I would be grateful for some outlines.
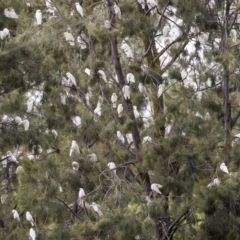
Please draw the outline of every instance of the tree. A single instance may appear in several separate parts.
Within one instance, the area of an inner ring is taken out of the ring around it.
[[[238,87],[239,65],[238,56],[239,4],[235,1],[115,1],[111,0],[74,2],[55,0],[47,0],[46,4],[41,1],[29,3],[4,2],[0,8],[1,16],[0,30],[9,29],[10,35],[1,35],[1,63],[0,67],[1,105],[1,153],[2,157],[1,180],[1,238],[22,239],[28,235],[31,227],[36,231],[37,239],[197,239],[239,239],[238,142],[232,138],[237,132],[240,113],[238,107]],[[33,217],[35,226],[31,226],[24,215],[28,210]],[[42,15],[42,25],[34,21],[37,9]],[[13,218],[11,209],[16,209],[20,215],[20,223]],[[220,166],[224,161],[231,174],[221,172]],[[20,18],[8,17],[12,7]],[[152,186],[157,184],[159,192]]]

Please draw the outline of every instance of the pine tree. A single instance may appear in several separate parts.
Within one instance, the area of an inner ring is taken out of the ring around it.
[[[0,47],[1,126],[0,152],[2,159],[1,175],[0,232],[0,239],[24,239],[35,231],[38,239],[201,239],[239,239],[238,144],[237,137],[240,112],[238,108],[239,45],[239,5],[237,1],[140,1],[128,0],[118,1],[111,0],[99,1],[91,0],[75,1],[38,1],[31,2],[4,1],[0,7],[0,30],[9,29],[10,33],[0,32]],[[26,212],[32,213],[34,227],[26,218]],[[229,173],[221,171],[223,162],[228,167]],[[12,212],[13,208],[18,211],[20,222]],[[38,20],[34,19],[38,9]],[[13,15],[12,7],[18,16]]]

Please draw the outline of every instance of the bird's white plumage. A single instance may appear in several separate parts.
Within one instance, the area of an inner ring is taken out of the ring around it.
[[[138,119],[140,116],[140,114],[137,109],[137,106],[133,105],[133,111],[135,119]]]
[[[87,68],[83,71],[89,76],[91,76],[91,70],[88,68]]]
[[[164,84],[160,84],[158,88],[157,97],[159,98],[163,93],[165,89],[165,88]]]
[[[107,80],[105,72],[102,70],[98,70],[98,73],[101,79],[103,79],[107,84]]]
[[[129,45],[128,45],[124,40],[120,48],[126,55],[128,57],[126,58],[133,59],[133,53]]]
[[[108,29],[112,28],[111,27],[111,22],[109,20],[105,20],[104,22],[104,26]]]
[[[101,210],[100,211],[100,207],[99,204],[94,203],[96,202],[91,202],[93,203],[90,205],[93,209],[96,213],[97,211],[97,213],[100,217],[104,215],[103,214]]]
[[[152,143],[152,138],[150,136],[147,136],[143,137],[143,139],[142,144],[147,143]]]
[[[79,190],[78,198],[81,199],[86,195],[84,190],[85,189],[81,188]]]
[[[80,153],[79,147],[76,141],[74,140],[72,140],[72,142],[69,155],[71,157],[73,153],[77,154],[81,154]]]
[[[221,184],[221,182],[219,178],[217,177],[213,179],[207,186],[208,187],[217,186]]]
[[[123,95],[123,96],[126,100],[129,99],[130,99],[130,87],[128,85],[124,85],[122,89]]]
[[[170,28],[167,24],[166,27],[165,25],[162,31],[164,37],[168,37],[169,36]]]
[[[117,101],[118,97],[116,93],[113,93],[111,97],[111,100],[113,108],[116,108],[117,106]]]
[[[77,12],[79,13],[81,17],[84,17],[83,9],[81,5],[77,2],[75,4]]]
[[[116,169],[116,164],[114,162],[110,162],[107,164],[110,170],[113,170],[113,172],[116,176],[116,171],[115,167]]]
[[[74,171],[78,171],[79,167],[79,163],[75,161],[73,161],[72,164],[72,168]]]
[[[128,73],[126,77],[126,80],[128,84],[131,83],[135,83],[135,77],[132,73]]]
[[[68,82],[69,80],[75,87],[76,85],[76,80],[74,76],[69,72],[66,73],[66,74],[68,78]]]
[[[116,3],[115,1],[114,3],[114,7],[113,5],[114,9],[114,12],[118,17],[120,20],[122,18],[121,11],[119,7]]]
[[[54,128],[51,132],[54,138],[57,138],[58,134],[56,130]]]
[[[75,45],[75,41],[73,35],[71,33],[65,32],[64,31],[64,36],[66,41],[69,42],[70,45],[73,46]]]
[[[123,105],[121,104],[119,104],[117,108],[117,112],[119,117],[122,117],[123,109]]]
[[[98,159],[96,154],[94,153],[90,153],[92,154],[88,154],[88,159],[93,163],[99,162],[98,161]]]
[[[117,131],[117,135],[118,139],[122,142],[123,145],[125,142],[125,141],[124,137],[120,131]]]
[[[162,194],[159,189],[160,188],[162,188],[162,185],[156,183],[152,183],[154,184],[151,184],[151,190],[160,194]]]
[[[4,10],[4,15],[8,18],[17,19],[20,17],[18,16],[13,8],[11,10],[10,8],[10,12],[7,8]]]
[[[146,93],[147,90],[145,86],[140,82],[138,85],[138,89],[140,93]]]
[[[30,222],[33,227],[35,224],[32,216],[28,210],[26,213],[26,220]]]
[[[127,133],[126,136],[127,141],[129,145],[132,143],[133,143],[133,138],[132,133]]]
[[[18,213],[16,209],[14,209],[12,210],[13,216],[13,217],[15,220],[20,221],[20,218]]]
[[[16,156],[13,156],[15,155],[11,153],[13,152],[9,151],[7,153],[7,160],[10,162],[19,163],[17,160]]]
[[[41,25],[42,23],[42,14],[41,10],[37,10],[35,16],[37,23],[37,25]]]
[[[141,5],[142,9],[145,9],[145,0],[137,0],[137,2]]]
[[[221,171],[223,171],[225,173],[230,174],[226,165],[224,164],[226,163],[221,163],[220,166]]]
[[[24,170],[22,166],[18,166],[16,169],[15,173],[18,175],[19,174],[23,172],[24,172]]]
[[[32,228],[31,227],[29,233],[31,240],[35,240],[36,238],[36,233],[34,229]]]
[[[75,116],[71,118],[73,123],[75,123],[73,124],[77,126],[77,127],[81,126],[81,117],[79,116]]]

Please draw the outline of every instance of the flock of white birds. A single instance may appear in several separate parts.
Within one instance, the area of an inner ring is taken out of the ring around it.
[[[181,35],[181,31],[179,27],[185,24],[173,14],[169,14],[176,11],[175,7],[170,7],[168,16],[169,20],[160,33],[164,37],[156,37],[156,46],[160,52]],[[114,92],[111,96],[112,109],[116,109],[119,119],[124,115],[124,108],[122,103],[118,103],[122,97],[126,100],[131,100],[131,85],[137,82],[133,73],[127,73],[126,78],[126,83],[122,88],[119,96]],[[200,57],[200,63],[194,60],[198,64],[208,65],[203,54],[209,48],[204,44],[209,36],[205,33],[200,33],[198,28],[192,28],[193,37],[186,46],[190,58],[196,52],[195,43],[197,39],[203,45],[199,51]],[[201,74],[195,68],[194,72],[190,67],[181,71],[181,75],[184,83],[187,87],[192,87],[197,91],[206,86],[209,86],[210,82],[202,83],[193,80],[196,76]],[[147,121],[151,120],[153,114],[151,102],[147,96],[147,88],[139,81],[138,86],[139,92],[143,94],[148,102],[147,107],[139,112],[137,106],[133,106],[133,111],[135,119],[141,118]],[[70,92],[70,88],[77,87],[77,81],[72,73],[68,72],[62,78],[63,93],[60,94],[61,103],[67,105],[67,98],[73,97]],[[39,89],[28,92],[26,96],[27,100],[27,113],[37,112],[37,107],[41,105],[43,94],[43,86]],[[26,116],[20,117],[19,116],[11,117],[7,115],[3,115],[1,124],[8,125],[16,125],[20,129],[28,132],[30,123]],[[100,205],[94,202],[90,206],[86,201],[87,197],[83,188],[79,188],[78,200],[79,206],[91,208],[101,217],[103,216]],[[82,49],[86,49],[86,37],[83,33],[76,38],[68,31],[63,33],[66,41],[72,46],[78,45]],[[13,154],[11,151],[7,151],[6,155],[2,157],[2,164],[5,169],[8,163],[12,163],[19,164],[18,158],[21,153],[19,152]],[[128,133],[124,136],[118,129],[116,137],[122,145],[127,143],[130,148],[134,149],[133,138],[132,133]],[[120,49],[129,61],[134,60],[134,54],[128,42],[128,39],[124,39],[121,44]],[[146,3],[152,14],[156,13],[158,3],[154,0],[137,0],[143,10]],[[99,68],[98,73],[100,78],[111,88],[112,84],[119,82],[117,77],[108,79],[107,74]],[[94,110],[94,118],[96,122],[101,116],[101,112],[104,101],[103,97],[99,96],[98,101]],[[76,141],[72,139],[69,155],[71,157],[82,153]],[[46,0],[46,10],[54,17],[58,10],[50,0]],[[10,8],[4,10],[4,14],[7,18],[20,19],[14,9]],[[35,157],[35,152],[41,153],[43,148],[39,145],[33,147],[32,152],[28,153],[28,158],[32,161]],[[172,58],[167,50],[160,58],[160,61],[164,67]],[[113,174],[113,178],[117,178],[117,170],[118,168],[114,162],[110,162],[106,165]],[[37,10],[35,14],[36,24],[43,25],[43,15],[41,10]],[[75,10],[82,18],[86,17],[85,12],[80,4],[76,1],[75,6]],[[151,188],[152,192],[158,194],[162,194],[160,190],[163,186],[157,183],[152,183]],[[0,33],[0,39],[3,40],[11,36],[9,29],[5,28]],[[82,121],[80,116],[72,116],[72,122],[77,127],[81,127]],[[114,2],[114,11],[117,17],[122,20],[122,13],[120,7]],[[92,105],[91,99],[92,93],[89,86],[88,91],[85,95],[85,99],[88,106]],[[158,85],[157,90],[158,99],[165,91],[165,84],[163,83]],[[219,178],[215,177],[206,187],[218,186],[221,182]],[[26,220],[30,222],[33,228],[35,226],[35,222],[30,212],[26,212]],[[98,162],[97,154],[91,153],[87,158],[93,163]],[[219,169],[225,173],[231,176],[225,163],[221,163]],[[151,136],[144,136],[142,140],[142,144],[153,143]],[[20,221],[19,215],[16,209],[12,209],[13,217],[16,221]],[[31,227],[29,234],[32,240],[36,239],[36,231]],[[79,163],[73,160],[72,165],[73,171],[79,171]],[[107,29],[111,29],[111,22],[105,19],[104,24]],[[214,62],[208,68],[218,69],[218,64]],[[91,77],[91,69],[86,68],[84,72]],[[219,39],[215,38],[215,47],[219,48]],[[58,134],[55,130],[50,131],[56,139]],[[236,41],[236,33],[232,30],[233,41]],[[142,66],[143,73],[147,71],[148,67],[145,65]],[[201,100],[201,90],[197,99]],[[16,172],[23,171],[18,166]],[[59,192],[64,191],[59,186]],[[26,6],[32,6],[28,2]],[[174,66],[178,67],[177,62]]]

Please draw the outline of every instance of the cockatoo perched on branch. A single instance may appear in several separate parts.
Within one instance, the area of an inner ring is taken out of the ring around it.
[[[98,162],[98,159],[96,154],[92,153],[87,155],[89,156],[88,157],[91,162],[94,163]]]
[[[71,157],[73,153],[80,154],[79,146],[78,146],[77,142],[73,140],[71,146],[69,156]]]
[[[100,217],[104,215],[103,214],[101,210],[100,209],[100,205],[95,203],[96,202],[91,202],[93,203],[89,206],[91,206],[96,213],[97,211],[97,213]]]
[[[27,131],[28,131],[30,123],[29,122],[27,119],[23,120],[18,116],[15,117],[15,122],[19,125],[23,125],[24,126],[24,130]]]
[[[76,80],[74,76],[69,72],[66,73],[66,74],[68,78],[68,82],[69,80],[75,87],[76,85]]]
[[[99,77],[105,81],[107,84],[107,80],[105,72],[102,70],[98,70]]]
[[[35,16],[37,23],[37,25],[41,25],[42,23],[42,14],[41,10],[37,10]]]
[[[72,168],[74,171],[78,171],[79,167],[79,166],[78,162],[74,161],[72,163]]]
[[[124,85],[122,89],[123,95],[123,96],[126,100],[129,99],[130,99],[130,87],[128,85]]]
[[[13,155],[11,151],[8,151],[6,156],[7,156],[8,161],[10,162],[19,163],[17,160],[17,157],[16,159],[17,156],[16,157],[14,153]]]
[[[114,4],[114,12],[118,17],[120,20],[122,18],[121,11],[119,7],[116,3],[115,1]]]
[[[116,93],[113,93],[111,97],[111,100],[113,108],[116,108],[117,106],[117,101],[118,97]]]
[[[220,185],[221,182],[219,178],[215,178],[206,186],[209,187],[216,186]]]
[[[18,213],[16,209],[14,209],[12,210],[13,216],[13,217],[15,220],[20,221],[20,218]]]
[[[220,169],[221,171],[230,175],[230,174],[226,165],[224,164],[226,163],[221,163],[220,165]]]
[[[117,108],[117,112],[119,117],[122,117],[123,109],[123,105],[121,104],[119,104]]]
[[[33,227],[35,224],[32,216],[28,210],[26,213],[26,220],[30,222]]]
[[[83,9],[81,5],[77,2],[75,4],[77,12],[78,12],[83,19],[84,16]]]
[[[164,84],[160,84],[158,88],[157,97],[159,98],[163,93],[165,89],[165,88]]]
[[[140,116],[140,114],[137,109],[137,106],[133,105],[133,110],[135,119],[138,119]]]
[[[29,233],[30,237],[31,240],[35,240],[36,238],[36,233],[34,229],[32,228],[31,228]]]
[[[47,12],[48,12],[53,15],[52,16],[56,15],[55,14],[55,12],[57,9],[53,4],[51,0],[47,0],[45,1],[46,3]]]
[[[9,29],[5,28],[1,31],[0,32],[0,37],[3,41],[6,37],[10,37],[10,33]]]
[[[8,18],[18,19],[19,17],[16,13],[14,9],[12,9],[14,8],[10,9],[10,11],[7,9],[4,10],[4,15]]]
[[[143,139],[142,144],[147,143],[152,143],[152,138],[150,136],[147,136],[143,137]]]
[[[137,2],[141,5],[142,9],[145,9],[145,0],[137,0]]]
[[[83,71],[89,76],[91,76],[91,70],[88,68],[87,68]]]
[[[116,168],[115,170],[116,166],[114,162],[110,162],[106,165],[108,165],[109,169],[113,171],[113,175],[116,177],[117,177],[116,172]]]
[[[89,208],[89,204],[84,200],[85,194],[86,196],[84,189],[82,188],[79,189],[78,199],[78,203],[81,207],[85,207],[85,205],[88,209]]]
[[[118,139],[122,142],[123,145],[125,142],[125,141],[124,137],[120,131],[117,131],[117,135]]]
[[[126,55],[128,59],[133,59],[133,53],[129,45],[124,41],[123,42],[120,48]]]
[[[73,46],[75,45],[75,41],[73,35],[71,33],[65,32],[64,31],[64,36],[66,41],[69,42],[70,45]]]
[[[159,189],[160,188],[162,188],[162,185],[156,183],[152,183],[154,184],[151,184],[151,190],[160,194],[162,194]]]
[[[74,126],[75,124],[78,128],[81,124],[81,120],[80,116],[75,116],[71,118],[73,123],[74,123]]]
[[[128,73],[126,77],[126,80],[128,84],[131,83],[135,83],[135,78],[133,74],[132,73]]]

